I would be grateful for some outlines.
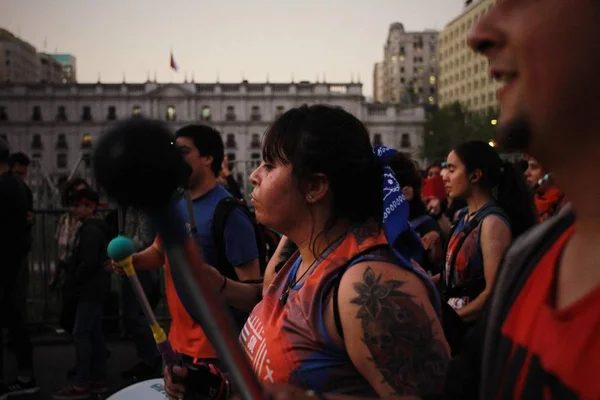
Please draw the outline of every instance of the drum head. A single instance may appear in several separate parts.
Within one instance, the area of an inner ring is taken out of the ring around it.
[[[164,400],[167,396],[167,395],[164,389],[164,381],[162,378],[158,378],[137,383],[121,390],[108,397],[108,400]]]

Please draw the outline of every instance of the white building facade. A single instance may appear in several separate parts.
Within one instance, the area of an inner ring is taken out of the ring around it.
[[[421,157],[425,116],[422,108],[402,108],[396,105],[367,103],[362,94],[362,85],[358,83],[335,84],[331,83],[184,83],[180,84],[148,82],[139,84],[124,83],[112,84],[6,84],[0,87],[0,135],[8,141],[13,152],[21,151],[29,155],[54,182],[66,178],[79,162],[89,169],[94,145],[108,128],[117,121],[136,115],[166,121],[174,130],[191,123],[207,123],[221,132],[230,162],[252,161],[253,166],[261,159],[261,139],[267,127],[281,114],[291,108],[306,104],[328,104],[342,107],[355,115],[366,124],[374,144],[384,144],[398,149],[418,161]],[[245,186],[251,166],[235,168],[236,177]]]

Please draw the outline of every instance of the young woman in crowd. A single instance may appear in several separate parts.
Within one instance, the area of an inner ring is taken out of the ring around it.
[[[448,243],[445,266],[440,282],[441,291],[447,301],[465,322],[472,322],[478,319],[491,290],[501,258],[513,239],[531,227],[536,223],[536,215],[529,190],[521,173],[516,170],[512,164],[503,162],[496,151],[486,143],[478,141],[471,141],[462,144],[449,153],[447,160],[447,171],[444,178],[449,197],[466,201],[467,207],[460,211]]]
[[[367,130],[358,119],[340,108],[317,105],[289,110],[268,129],[264,140],[263,163],[250,177],[255,188],[252,197],[258,221],[284,234],[289,240],[282,240],[275,259],[270,263],[262,286],[230,281],[211,268],[206,271],[228,301],[237,308],[252,310],[240,338],[260,382],[291,384],[314,393],[334,393],[358,396],[362,398],[395,395],[424,395],[441,392],[450,353],[438,318],[439,304],[436,291],[425,272],[391,250],[382,225],[382,215],[390,216],[393,210],[383,207],[383,196],[400,196],[400,187],[383,187],[383,170],[372,150]],[[171,397],[182,398],[184,387],[173,382],[171,372],[165,369],[166,390]],[[278,258],[285,258],[286,246],[291,241],[299,247],[278,272],[274,271]],[[175,367],[174,373],[181,376],[188,371]]]

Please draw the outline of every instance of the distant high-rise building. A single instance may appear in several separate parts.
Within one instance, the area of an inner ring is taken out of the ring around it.
[[[76,75],[76,59],[73,55],[69,54],[50,54],[54,59],[57,62],[62,66],[63,72],[63,83],[76,83],[77,80]]]
[[[39,81],[42,83],[63,83],[64,79],[63,66],[54,59],[51,55],[44,53],[38,53],[39,65],[40,70],[39,75]]]
[[[457,101],[463,104],[472,110],[480,110],[497,107],[496,92],[500,84],[490,77],[488,69],[488,62],[485,57],[476,54],[467,46],[467,37],[470,31],[480,18],[488,12],[495,2],[494,0],[478,0],[478,1],[465,2],[466,6],[463,12],[446,26],[440,35],[440,62],[439,89],[440,105],[447,105]]]
[[[28,43],[20,39],[7,30],[0,28],[0,82],[23,83],[39,82],[39,63],[37,53],[35,47]]]
[[[428,30],[417,32],[406,32],[402,24],[397,22],[390,25],[387,41],[384,47],[384,60],[374,66],[374,92],[376,101],[400,104],[435,104],[437,99],[438,51],[438,38],[439,32],[432,30]]]

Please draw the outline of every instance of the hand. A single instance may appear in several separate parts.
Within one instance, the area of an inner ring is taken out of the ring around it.
[[[188,369],[186,367],[178,366],[173,366],[171,372],[171,367],[165,365],[164,372],[164,376],[165,390],[171,400],[179,399],[183,399],[185,392],[185,387],[180,383],[175,383],[173,380],[173,373],[175,376],[175,380],[180,382],[186,377],[188,373]]]
[[[441,239],[439,233],[435,231],[432,231],[426,234],[421,238],[423,246],[426,250],[431,250],[440,240]]]
[[[198,364],[189,368],[180,366],[174,366],[171,370],[166,366],[164,375],[165,389],[171,399],[179,399],[183,398],[186,391],[191,398],[199,398],[209,400],[220,400],[228,398],[228,383],[226,378],[218,368],[211,364]]]
[[[110,273],[113,273],[119,275],[124,275],[124,269],[115,261],[111,259],[108,259],[103,265],[104,269]]]
[[[427,201],[427,205],[426,205],[428,213],[431,215],[436,215],[440,214],[441,210],[441,200],[434,197],[432,197]]]

